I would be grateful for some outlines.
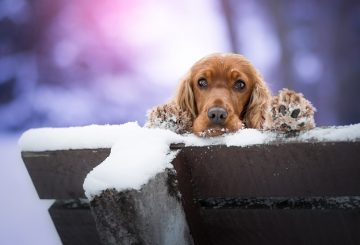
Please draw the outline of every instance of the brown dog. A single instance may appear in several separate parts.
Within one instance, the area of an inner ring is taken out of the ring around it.
[[[245,57],[237,54],[212,54],[195,63],[186,76],[182,79],[176,96],[171,103],[156,108],[149,114],[147,126],[152,127],[172,128],[161,123],[169,123],[175,125],[175,132],[189,131],[202,136],[217,136],[227,132],[234,132],[244,127],[260,129],[269,129],[285,131],[310,129],[315,126],[313,118],[314,110],[310,102],[305,99],[303,95],[287,90],[281,90],[279,96],[272,97],[261,75]]]

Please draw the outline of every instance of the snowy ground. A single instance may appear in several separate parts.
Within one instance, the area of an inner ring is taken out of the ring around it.
[[[0,191],[1,195],[0,210],[0,244],[7,245],[19,245],[17,244],[35,245],[52,244],[50,245],[62,244],[59,237],[48,213],[48,209],[51,205],[53,201],[49,200],[40,200],[33,185],[25,166],[21,160],[20,151],[17,145],[18,140],[20,135],[16,134],[0,134]]]

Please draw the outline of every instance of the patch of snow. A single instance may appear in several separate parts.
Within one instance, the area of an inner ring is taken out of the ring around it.
[[[126,131],[126,135],[123,135],[119,141],[112,147],[109,157],[91,171],[86,178],[83,186],[85,191],[86,196],[90,199],[95,196],[101,193],[101,191],[110,188],[114,188],[119,191],[126,189],[134,189],[138,190],[146,183],[158,173],[163,171],[167,167],[171,167],[170,164],[178,152],[169,150],[169,145],[174,142],[178,141],[182,137],[168,130],[159,129],[133,128]]]
[[[56,128],[45,128],[31,129],[23,133],[18,143],[22,151],[46,151],[57,150],[82,149],[111,148],[118,139],[126,135],[128,130],[141,128],[135,121],[121,125],[92,125],[80,127]]]
[[[234,134],[217,137],[209,138],[198,137],[192,134],[182,135],[177,134],[169,130],[134,127],[125,131],[120,140],[115,143],[111,150],[111,154],[104,162],[93,169],[86,178],[84,184],[85,195],[90,199],[99,194],[106,189],[114,188],[119,191],[127,189],[134,189],[139,190],[146,183],[158,173],[172,167],[170,163],[177,156],[178,151],[170,151],[169,147],[171,143],[183,143],[187,146],[226,145],[230,146],[233,145],[243,146],[263,143],[272,139],[274,134],[267,132],[263,132],[253,129],[246,129]]]
[[[157,128],[142,128],[135,122],[114,126],[102,126],[94,125],[82,127],[64,128],[51,128],[33,129],[24,133],[19,141],[20,146],[22,151],[36,151],[55,150],[76,149],[111,148],[111,153],[105,161],[93,169],[85,179],[84,186],[86,196],[91,199],[105,189],[114,188],[119,191],[127,189],[133,189],[138,190],[153,177],[167,168],[171,168],[171,162],[178,152],[169,150],[170,143],[183,143],[187,146],[199,146],[220,145],[245,147],[250,145],[267,144],[276,141],[286,142],[341,141],[354,141],[360,139],[360,124],[347,126],[324,128],[317,128],[301,133],[298,137],[287,138],[273,132],[253,129],[243,129],[235,133],[227,134],[217,137],[201,137],[191,134],[180,135],[168,130]]]
[[[228,146],[243,146],[241,147],[252,145],[268,143],[271,141],[275,140],[276,136],[276,134],[272,132],[266,131],[262,131],[264,132],[254,129],[252,129],[248,128],[250,129],[245,129],[238,132],[239,133],[232,134],[226,137],[225,144]]]
[[[360,139],[360,123],[356,124],[347,126],[335,126],[324,128],[315,128],[313,129],[303,133],[296,138],[296,140],[301,141],[351,141],[355,141]]]
[[[275,140],[277,136],[275,133],[268,131],[261,131],[256,129],[252,129],[248,128],[249,129],[243,129],[235,133],[230,133],[226,134],[216,137],[199,137],[193,134],[189,134],[182,136],[182,137],[180,142],[171,142],[174,143],[183,143],[187,146],[200,146],[219,145],[234,146],[238,146],[243,147],[258,144],[265,144]]]

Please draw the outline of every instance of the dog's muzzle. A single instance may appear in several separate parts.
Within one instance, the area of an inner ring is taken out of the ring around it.
[[[220,107],[211,107],[208,111],[208,117],[211,122],[217,125],[223,125],[228,115],[227,111],[224,108]]]

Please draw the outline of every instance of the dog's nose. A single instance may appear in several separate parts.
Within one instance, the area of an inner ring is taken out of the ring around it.
[[[223,124],[227,117],[227,112],[224,108],[220,107],[213,107],[208,110],[208,117],[212,123],[217,124]]]

